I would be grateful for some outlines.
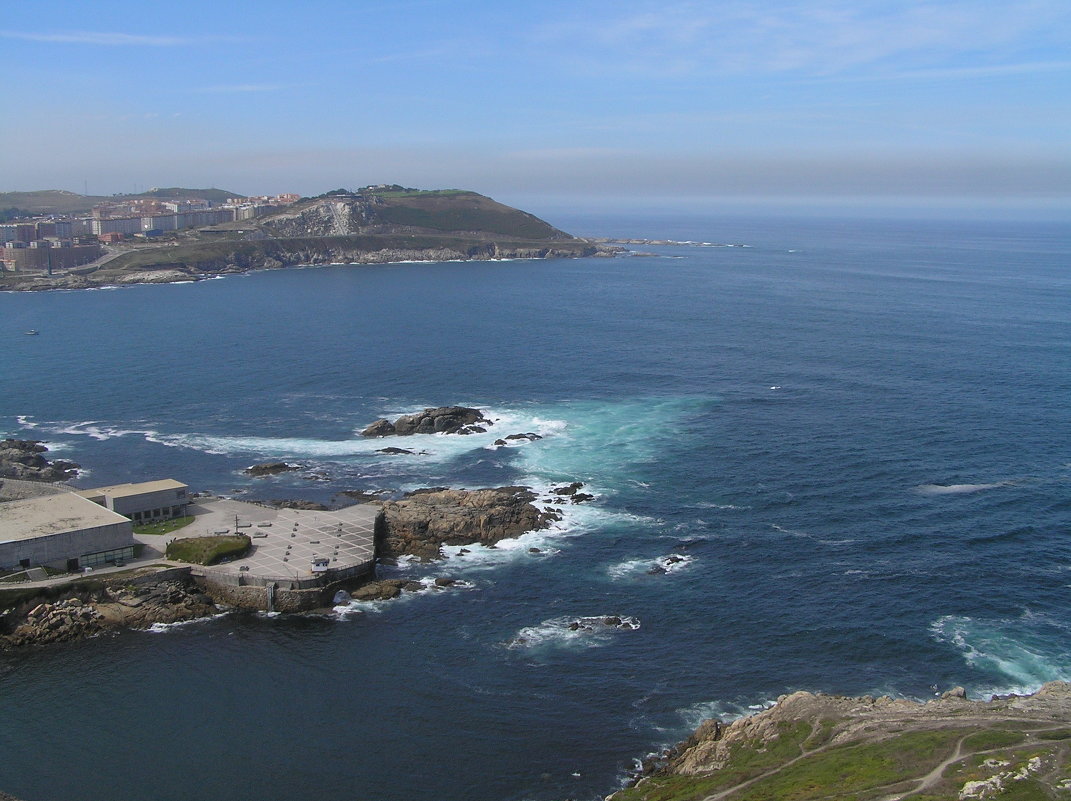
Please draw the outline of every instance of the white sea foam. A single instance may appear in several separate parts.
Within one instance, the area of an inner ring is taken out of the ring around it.
[[[456,580],[448,586],[440,586],[435,583],[437,576],[433,575],[428,575],[412,580],[421,585],[421,589],[407,589],[394,599],[384,600],[364,600],[352,599],[343,603],[333,606],[333,611],[339,619],[343,619],[367,613],[380,613],[388,609],[393,604],[409,602],[419,597],[451,590],[471,590],[476,588],[476,584],[462,580]]]
[[[227,616],[231,612],[224,612],[203,617],[169,623],[155,623],[143,631],[157,634],[170,632],[185,627],[201,624]]]
[[[1010,693],[1033,693],[1045,682],[1055,680],[1071,680],[1071,653],[1060,643],[1066,643],[1071,627],[1067,622],[1025,611],[1020,617],[1012,619],[982,620],[966,616],[949,615],[938,618],[929,628],[936,641],[949,643],[960,652],[967,663],[1000,679],[994,685],[974,688],[975,692],[982,695]]]
[[[660,721],[662,725],[654,723],[650,724],[656,731],[670,735],[675,742],[680,739],[682,732],[692,732],[707,720],[715,719],[727,723],[772,707],[776,705],[776,699],[759,699],[755,701],[732,702],[723,700],[703,701],[675,710],[672,718]],[[665,748],[672,745],[672,741],[664,743]]]
[[[694,508],[706,508],[730,511],[739,511],[752,509],[752,507],[747,505],[723,504],[712,502],[701,502],[693,505]]]
[[[924,495],[942,495],[967,494],[1008,486],[1010,482],[1005,482],[943,485],[941,484],[926,484],[915,487],[915,491]]]
[[[630,579],[651,574],[666,574],[678,572],[690,566],[694,561],[694,557],[687,555],[674,553],[650,559],[635,559],[623,561],[607,567],[607,574],[614,580]]]
[[[544,620],[538,625],[521,628],[513,638],[505,645],[511,649],[528,649],[544,647],[578,647],[589,648],[607,645],[619,634],[638,630],[641,624],[637,618],[626,616],[600,615],[596,616],[566,616]]]

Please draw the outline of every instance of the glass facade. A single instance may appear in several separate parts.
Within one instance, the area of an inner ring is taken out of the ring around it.
[[[81,555],[79,562],[81,567],[96,567],[102,565],[113,563],[117,560],[129,560],[133,558],[134,554],[134,546],[128,546],[122,548]]]

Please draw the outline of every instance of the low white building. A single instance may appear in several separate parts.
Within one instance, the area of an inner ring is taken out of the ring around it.
[[[188,486],[173,479],[163,479],[149,482],[121,484],[77,491],[78,495],[128,518],[137,524],[170,519],[186,515],[189,502]]]
[[[133,558],[135,543],[130,519],[102,507],[75,493],[62,492],[57,494],[0,503],[0,568],[13,569],[44,566],[71,571]]]

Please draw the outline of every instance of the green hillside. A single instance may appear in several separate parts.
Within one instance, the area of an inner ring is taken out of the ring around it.
[[[175,188],[155,188],[145,193],[105,196],[84,195],[64,190],[40,190],[21,192],[0,192],[0,209],[16,208],[25,214],[35,215],[48,214],[76,214],[84,212],[88,213],[92,207],[101,203],[141,198],[150,198],[170,200],[200,198],[216,203],[221,203],[227,199],[242,196],[228,191],[217,189],[190,189],[174,187]]]

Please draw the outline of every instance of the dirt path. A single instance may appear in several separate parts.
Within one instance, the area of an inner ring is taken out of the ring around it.
[[[899,801],[931,789],[940,782],[949,767],[963,760],[976,755],[996,754],[1006,751],[1008,747],[963,751],[963,745],[967,738],[976,732],[969,732],[958,739],[952,753],[922,777],[901,779],[896,785],[914,781],[916,785],[912,789],[881,797],[876,801]],[[811,750],[805,750],[798,756],[757,776],[705,797],[701,801],[721,801],[759,782],[777,774],[803,760],[832,748],[830,743]],[[1033,729],[1024,729],[1023,734],[1033,734],[1063,728],[1048,721],[1035,720],[1033,722],[1044,722],[1049,725]],[[994,721],[986,721],[989,725]],[[872,789],[880,791],[880,787]],[[1016,721],[1022,723],[1023,719]]]

